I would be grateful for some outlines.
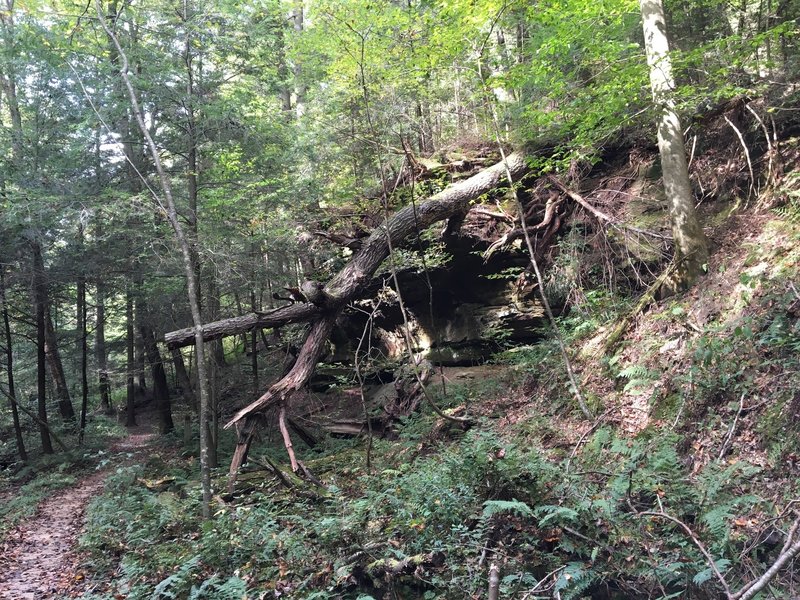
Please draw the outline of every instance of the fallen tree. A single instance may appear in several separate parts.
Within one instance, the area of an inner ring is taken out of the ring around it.
[[[469,178],[454,184],[417,205],[406,206],[398,211],[373,231],[347,265],[325,285],[314,282],[305,282],[302,290],[309,302],[291,305],[264,313],[256,313],[203,325],[202,338],[208,340],[241,333],[257,327],[276,327],[290,323],[311,322],[310,328],[294,365],[288,373],[273,385],[259,398],[236,413],[226,427],[237,426],[237,446],[230,465],[230,488],[234,483],[240,466],[245,462],[250,444],[266,410],[279,407],[279,425],[293,470],[297,471],[303,466],[296,459],[286,425],[286,404],[294,393],[305,385],[313,373],[340,311],[367,286],[379,266],[389,255],[390,249],[398,246],[412,234],[442,220],[464,215],[469,209],[470,202],[504,183],[506,176],[506,166],[514,180],[524,174],[526,167],[523,154],[514,152],[506,158],[507,165],[499,162]],[[165,341],[170,348],[193,344],[195,332],[190,328],[166,334]]]

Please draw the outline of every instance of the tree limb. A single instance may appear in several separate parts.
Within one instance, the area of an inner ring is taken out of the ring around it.
[[[507,173],[520,177],[527,169],[522,153],[513,153],[500,162],[467,179],[450,186],[418,205],[409,205],[399,210],[372,233],[347,265],[321,290],[326,300],[325,305],[320,307],[307,303],[291,305],[263,315],[253,315],[238,324],[235,333],[246,331],[243,327],[276,326],[291,322],[307,321],[319,315],[310,328],[295,364],[290,371],[259,398],[241,410],[226,424],[226,428],[237,425],[239,437],[230,468],[229,488],[233,486],[239,468],[245,459],[256,428],[259,415],[273,404],[288,402],[291,396],[306,383],[313,373],[338,314],[368,283],[382,262],[389,256],[390,248],[400,244],[410,235],[435,223],[466,211],[471,201],[501,185]],[[216,334],[220,337],[231,333],[232,329],[217,321]],[[177,344],[181,338],[174,332],[166,337],[168,343]],[[206,325],[203,329],[203,339],[209,330]]]

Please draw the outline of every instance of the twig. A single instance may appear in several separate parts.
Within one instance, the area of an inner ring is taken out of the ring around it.
[[[626,230],[643,235],[654,237],[661,239],[669,239],[670,236],[666,236],[653,232],[632,226],[621,224],[615,219],[593,206],[584,198],[579,194],[568,188],[559,180],[554,176],[550,175],[549,180],[564,193],[599,220],[606,221],[613,227],[617,229]]]
[[[731,592],[726,580],[717,567],[713,557],[694,533],[687,525],[678,519],[662,511],[646,511],[639,513],[639,516],[650,516],[667,520],[681,527],[704,556],[712,571],[718,579],[724,590],[727,598],[732,598]]]
[[[360,352],[365,340],[368,339],[368,349],[366,355],[368,359],[371,348],[371,337],[374,318],[379,309],[382,301],[379,299],[369,314],[354,354],[354,366],[357,379],[359,383],[359,393],[365,420],[367,425],[368,433],[368,437],[366,453],[366,471],[368,475],[371,474],[371,453],[373,442],[373,432],[371,419],[369,415],[364,392],[364,380],[361,371],[361,363],[359,357]]]
[[[609,409],[599,416],[591,426],[580,438],[573,449],[573,450],[565,465],[565,473],[568,474],[572,460],[576,455],[580,447],[584,441],[600,424],[607,416],[620,408],[615,406]]]
[[[770,139],[769,132],[764,122],[758,114],[749,103],[745,106],[749,112],[753,115],[761,127],[766,139],[768,150],[767,154],[768,158],[767,185],[772,184],[773,162],[773,148]]]
[[[249,460],[273,472],[273,473],[286,488],[293,490],[295,486],[286,476],[280,468],[271,460],[265,456],[264,459],[266,464],[254,458],[250,457]]]
[[[278,422],[280,431],[282,435],[287,453],[290,459],[292,471],[297,474],[299,467],[293,448],[293,445],[286,424],[286,411],[285,402],[282,402],[280,406]]]
[[[493,211],[479,207],[475,207],[470,210],[472,213],[481,215],[500,220],[507,222],[513,222],[513,218],[505,212]]]
[[[786,545],[778,558],[769,569],[756,580],[746,585],[737,593],[729,596],[732,600],[750,600],[764,588],[777,574],[784,566],[788,562],[794,558],[800,551],[800,539],[787,548]],[[796,532],[797,526],[797,520],[791,529]]]
[[[566,568],[566,566],[562,566],[548,573],[543,577],[539,581],[535,586],[526,592],[524,596],[519,600],[526,600],[533,594],[541,588],[543,583],[547,581],[550,578],[558,574],[558,573]]]
[[[499,596],[499,584],[500,586],[499,568],[496,563],[491,563],[489,570],[489,575],[488,600],[498,600]]]
[[[800,299],[800,291],[799,293],[793,282],[789,282],[789,285],[795,296],[799,301]]]
[[[718,459],[722,459],[729,449],[738,421],[744,410],[744,404],[745,392],[742,392],[737,412],[729,428],[719,452]]]
[[[793,543],[794,537],[797,531],[800,526],[800,517],[794,521],[794,522],[787,533],[786,540],[784,545],[781,551],[781,554],[787,552]]]
[[[614,549],[610,546],[600,541],[585,535],[571,528],[566,526],[562,526],[561,529],[574,536],[585,541],[593,544],[599,548],[601,548],[607,552],[608,554],[613,555]]]
[[[754,191],[755,185],[754,174],[749,152],[745,141],[741,132],[727,116],[724,116],[724,119],[734,131],[740,142],[746,158],[750,176],[750,186],[747,199],[745,206],[746,207],[749,202],[750,197]]]

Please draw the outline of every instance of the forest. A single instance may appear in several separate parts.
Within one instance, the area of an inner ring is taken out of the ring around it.
[[[624,600],[789,600],[800,597],[800,146],[800,1],[791,0],[28,0],[0,0],[0,597],[15,600],[64,599]]]

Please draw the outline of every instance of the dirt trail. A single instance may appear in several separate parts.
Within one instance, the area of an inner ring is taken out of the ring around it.
[[[10,532],[0,553],[0,598],[10,600],[44,600],[79,596],[84,586],[85,576],[80,570],[81,556],[74,550],[85,521],[85,510],[91,499],[101,493],[109,471],[102,471],[87,476],[68,489],[61,490],[42,502],[34,516]],[[111,452],[140,454],[153,436],[138,428],[131,431],[131,435],[112,447]],[[117,464],[128,462],[124,457]]]

